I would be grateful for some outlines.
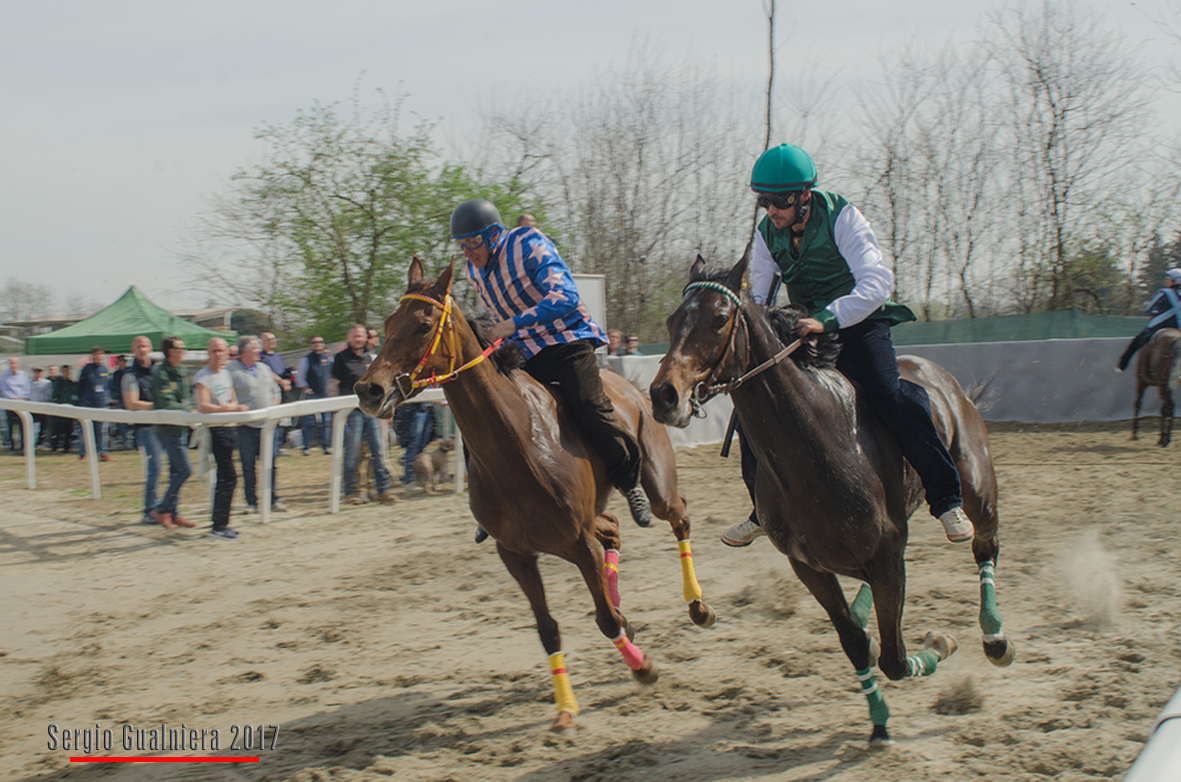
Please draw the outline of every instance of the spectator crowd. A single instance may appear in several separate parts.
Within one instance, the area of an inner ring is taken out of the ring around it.
[[[328,352],[324,338],[316,335],[295,367],[288,367],[278,352],[275,334],[242,336],[232,346],[219,337],[209,340],[207,363],[194,372],[185,364],[186,346],[179,337],[166,337],[160,346],[164,361],[152,361],[153,344],[146,335],[133,339],[130,353],[109,361],[104,348],[95,346],[73,380],[69,364],[22,369],[19,357],[8,358],[0,379],[0,398],[129,411],[170,410],[211,414],[261,409],[300,399],[320,399],[349,394],[374,358],[381,342],[377,331],[358,324],[349,329],[347,343],[334,355]],[[9,410],[1,419],[3,447],[19,455],[28,436],[36,448],[69,453],[75,440],[79,460],[87,459],[80,425],[92,425],[99,461],[111,462],[111,450],[140,449],[144,464],[142,523],[172,529],[197,526],[181,512],[182,488],[192,474],[190,428],[182,425],[81,422],[73,418],[34,414],[33,432],[24,432],[18,413]],[[217,476],[209,535],[230,540],[240,535],[230,525],[232,497],[240,481],[246,501],[238,513],[257,513],[262,421],[206,426]],[[346,418],[344,444],[344,489],[346,505],[397,502],[378,420],[356,408]],[[415,483],[414,460],[428,445],[437,430],[435,406],[429,402],[402,405],[393,427],[403,452],[402,487]],[[291,440],[307,457],[316,443],[325,455],[330,453],[331,413],[304,416],[301,426],[276,426],[273,457]],[[271,511],[285,512],[275,458],[269,474],[260,478],[271,482]],[[158,489],[166,456],[169,466],[163,494]],[[375,487],[372,495],[358,488],[367,484]],[[362,461],[362,442],[369,458]],[[241,466],[241,481],[233,455]]]

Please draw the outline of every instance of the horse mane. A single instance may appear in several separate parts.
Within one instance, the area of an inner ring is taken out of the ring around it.
[[[840,348],[836,333],[814,334],[815,339],[805,342],[801,349],[794,351],[790,356],[799,366],[820,369],[834,369]],[[809,316],[807,308],[799,304],[790,303],[781,307],[769,307],[763,313],[778,341],[784,347],[797,339],[797,328],[799,320]],[[707,273],[706,278],[709,281],[725,285],[729,270],[721,270]]]

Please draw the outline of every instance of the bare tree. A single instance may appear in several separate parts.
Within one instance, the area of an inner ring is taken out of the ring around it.
[[[22,321],[51,315],[54,300],[53,289],[48,285],[23,281],[12,277],[8,277],[3,288],[0,288],[0,313],[3,317],[3,322]]]
[[[998,66],[1005,90],[1005,125],[1014,158],[1006,201],[1011,206],[1013,227],[1023,239],[1017,253],[1017,293],[1024,309],[1068,307],[1071,297],[1067,271],[1070,246],[1092,213],[1109,210],[1117,201],[1116,191],[1126,187],[1125,173],[1136,156],[1143,153],[1142,131],[1149,114],[1149,95],[1137,53],[1092,10],[1080,4],[1044,1],[1032,11],[1020,6],[992,12],[985,44]]]

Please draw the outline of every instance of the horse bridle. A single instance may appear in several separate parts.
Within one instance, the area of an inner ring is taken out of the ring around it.
[[[731,322],[726,348],[706,379],[695,384],[690,399],[693,417],[705,418],[704,403],[719,393],[728,394],[740,387],[749,379],[778,364],[803,344],[803,338],[797,339],[774,356],[753,369],[731,380],[723,382],[714,382],[728,359],[735,349],[735,337],[738,321],[742,320],[744,331],[748,332],[740,298],[735,292],[721,283],[710,281],[699,281],[688,284],[683,291],[683,300],[692,289],[707,289],[725,294],[735,304],[735,315]],[[749,336],[746,342],[746,356],[741,366],[749,365]]]
[[[463,372],[475,366],[487,358],[501,346],[503,338],[496,341],[475,358],[456,369],[455,364],[458,353],[453,320],[453,298],[449,293],[445,294],[443,302],[421,294],[408,293],[399,298],[399,304],[408,299],[426,302],[443,310],[442,316],[436,325],[429,348],[412,372],[399,374],[392,380],[404,399],[408,399],[411,392],[424,387],[435,387],[453,381]],[[429,359],[437,352],[441,344],[444,330],[447,332],[450,363],[448,374],[440,375],[432,372],[429,377],[418,379]],[[409,380],[408,389],[403,386],[403,379]]]

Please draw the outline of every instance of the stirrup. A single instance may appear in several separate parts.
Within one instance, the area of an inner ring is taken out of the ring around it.
[[[633,519],[638,526],[643,527],[649,527],[652,522],[652,516],[649,502],[641,485],[637,485],[624,493],[626,499]]]

